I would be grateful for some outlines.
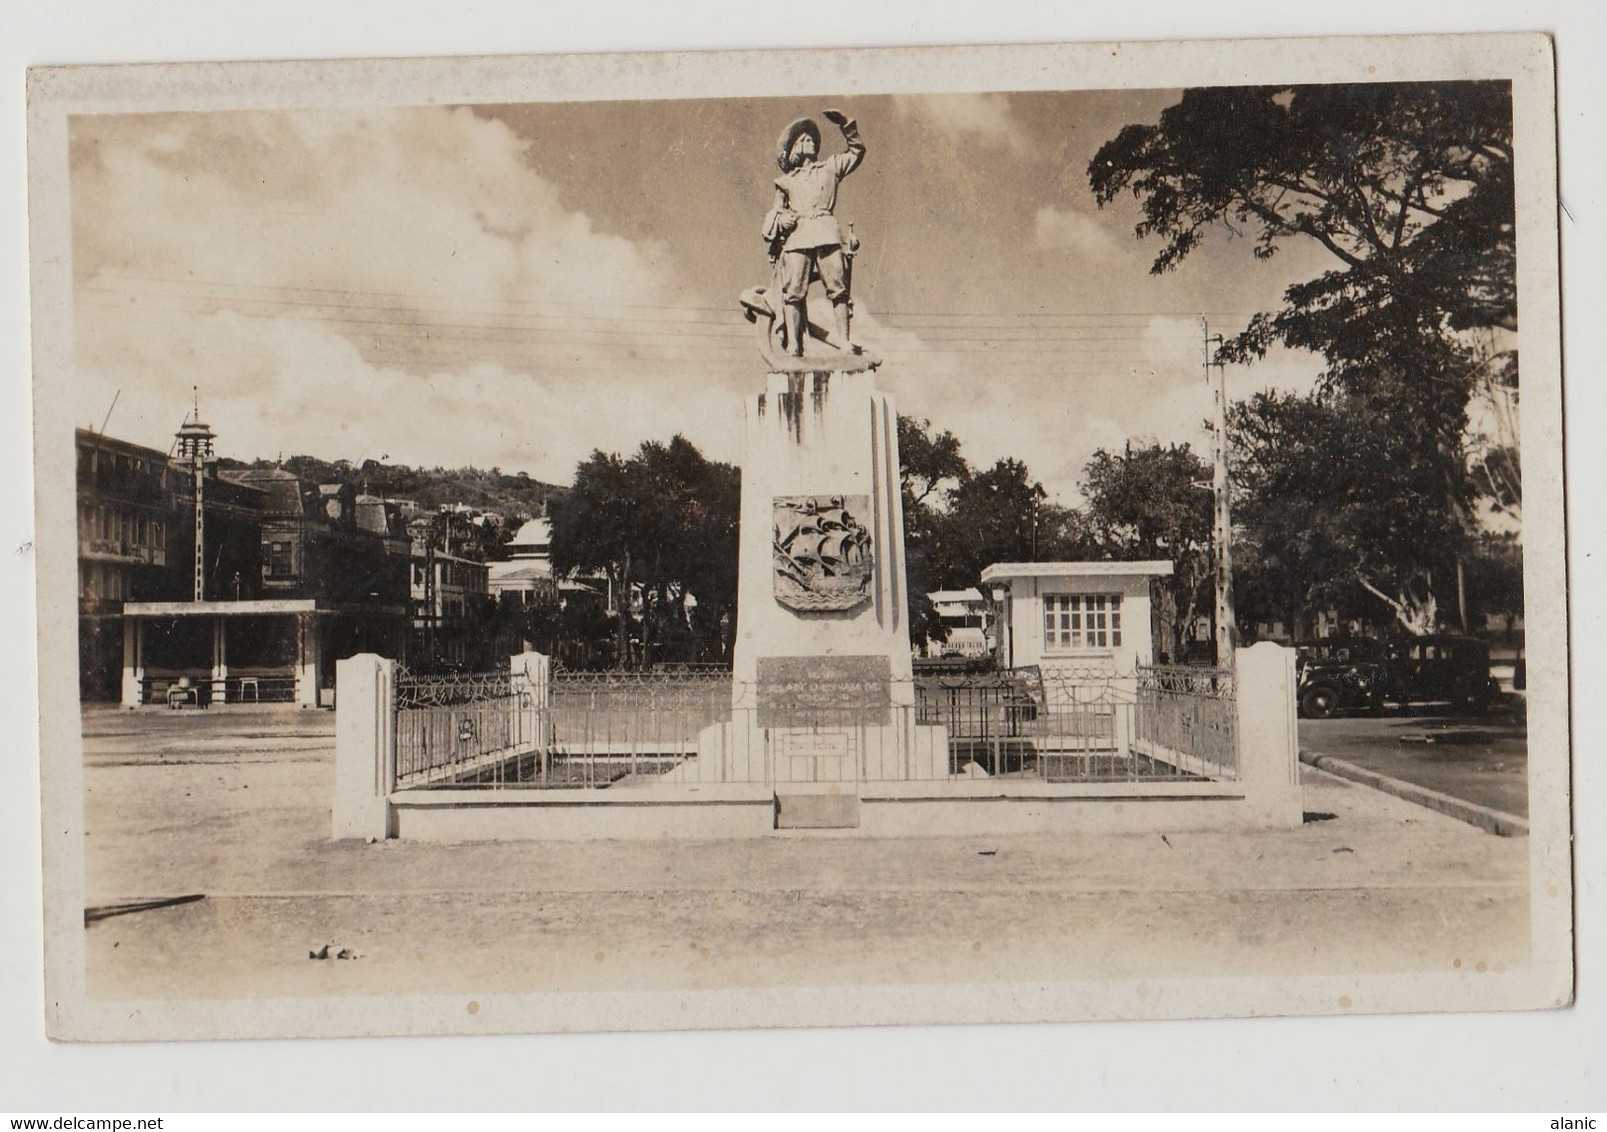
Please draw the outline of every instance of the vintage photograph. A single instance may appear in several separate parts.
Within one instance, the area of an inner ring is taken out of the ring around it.
[[[52,1036],[87,1040],[1052,1020],[1554,1008],[1572,1001],[1569,763],[1554,122],[1550,43],[1535,35],[1284,43],[36,69],[29,84],[47,961]]]

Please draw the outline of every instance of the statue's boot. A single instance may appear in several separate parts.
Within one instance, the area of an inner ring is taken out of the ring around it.
[[[784,305],[784,318],[787,342],[787,352],[792,356],[800,358],[803,354],[803,342],[805,314],[802,304],[787,301]]]
[[[850,335],[850,304],[848,300],[844,299],[833,303],[833,315],[835,335],[838,346],[846,352],[856,354],[860,353],[859,347],[852,342]]]

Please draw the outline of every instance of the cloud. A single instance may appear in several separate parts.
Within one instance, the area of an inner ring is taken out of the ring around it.
[[[175,325],[129,333],[126,324],[99,320],[79,341],[93,372],[111,374],[126,389],[115,419],[163,448],[189,402],[191,383],[200,385],[202,414],[219,434],[222,453],[243,458],[305,453],[357,461],[387,455],[392,463],[526,468],[563,483],[595,446],[631,449],[640,441],[682,430],[711,457],[736,461],[740,411],[734,397],[716,388],[695,387],[670,393],[686,428],[667,418],[665,403],[627,377],[607,376],[581,381],[547,378],[493,361],[473,361],[454,366],[396,366],[372,363],[347,337],[322,325],[305,326],[286,319],[259,319],[224,310],[208,314],[179,313]],[[141,374],[159,372],[150,346],[172,339],[193,343],[194,356],[174,359],[160,379],[135,386]],[[229,373],[228,381],[203,381],[208,373]],[[166,418],[151,412],[152,405],[168,406]]]
[[[295,453],[424,464],[500,466],[563,482],[594,447],[622,452],[681,431],[714,459],[741,459],[741,397],[763,385],[757,351],[726,297],[701,294],[664,240],[627,237],[609,228],[541,174],[542,142],[460,109],[415,108],[389,111],[194,114],[75,118],[72,139],[76,365],[83,424],[97,425],[120,390],[110,433],[165,450],[197,387],[223,454],[242,459]],[[1064,258],[1076,301],[1031,296],[1045,305],[1014,313],[879,317],[861,294],[855,335],[886,358],[876,380],[908,411],[958,434],[973,465],[1020,457],[1053,493],[1068,501],[1092,451],[1137,436],[1204,442],[1198,424],[1211,410],[1200,368],[1199,325],[1191,318],[1077,312],[1137,306],[1112,292],[1111,249],[1143,250],[1095,217],[1044,207],[1031,227],[1041,253]],[[987,130],[1004,145],[1016,128],[1004,98],[940,99],[949,129]],[[1311,358],[1277,353],[1229,382],[1310,387]]]
[[[1012,327],[965,333],[961,324],[928,331],[894,327],[866,313],[858,319],[856,336],[885,356],[877,381],[896,395],[902,411],[931,419],[935,428],[953,430],[972,466],[985,467],[1002,458],[1020,458],[1060,503],[1077,504],[1082,470],[1097,449],[1119,449],[1128,439],[1190,444],[1198,454],[1209,455],[1211,436],[1205,425],[1212,414],[1211,392],[1204,375],[1202,326],[1197,318],[1169,315],[1117,320],[1095,319],[1071,330],[1055,320],[1036,329],[1029,318]],[[1315,365],[1310,355],[1275,350],[1264,362],[1248,369],[1229,367],[1229,396],[1239,399],[1264,386],[1309,390]]]
[[[959,141],[977,139],[1006,146],[1018,152],[1026,152],[1031,145],[1022,125],[1014,115],[1009,96],[1002,93],[956,93],[948,94],[899,95],[893,98],[895,114],[902,120],[917,119]]]
[[[1038,343],[1030,331],[981,332],[955,337],[964,326],[945,327],[941,333],[889,326],[867,314],[856,320],[856,337],[883,355],[886,364],[878,371],[877,383],[894,394],[902,412],[929,419],[935,429],[954,431],[971,466],[985,468],[1006,457],[1024,461],[1053,498],[1068,504],[1076,501],[1078,478],[1095,449],[1121,444],[1139,419],[1148,419],[1150,398],[1133,395],[1133,376],[1118,369],[1090,370],[1088,359],[1053,341]]]
[[[505,125],[460,109],[418,108],[364,113],[236,113],[77,119],[73,141],[77,370],[87,403],[107,404],[123,390],[111,433],[163,447],[197,387],[226,454],[248,457],[298,452],[357,459],[382,450],[409,462],[502,464],[563,481],[594,446],[626,448],[681,428],[713,456],[736,458],[711,390],[626,382],[622,363],[646,353],[670,366],[687,365],[696,352],[677,344],[673,313],[649,328],[621,312],[698,302],[661,240],[633,240],[601,230],[533,169],[526,144]]]
[[[1091,261],[1104,261],[1130,251],[1131,242],[1119,238],[1108,218],[1093,216],[1074,210],[1062,210],[1048,205],[1039,208],[1034,218],[1033,242],[1037,249],[1047,252],[1068,252],[1073,258]]]

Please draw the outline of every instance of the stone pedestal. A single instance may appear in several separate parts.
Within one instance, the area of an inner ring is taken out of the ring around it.
[[[891,395],[875,391],[872,373],[770,374],[766,392],[747,400],[742,489],[737,633],[734,649],[734,678],[739,687],[757,682],[759,657],[780,656],[886,657],[890,679],[907,687],[912,676],[897,444],[897,414]],[[777,600],[774,537],[777,499],[839,497],[864,506],[867,513],[852,515],[871,533],[873,561],[864,601],[846,611],[796,611]]]
[[[706,729],[699,738],[698,778],[703,781],[765,783],[780,791],[857,792],[858,782],[947,778],[947,742],[943,729],[916,726],[895,406],[890,395],[876,391],[871,372],[771,373],[765,392],[747,401],[742,489],[738,603],[731,722]]]

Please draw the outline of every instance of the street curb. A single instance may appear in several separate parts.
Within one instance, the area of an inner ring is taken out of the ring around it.
[[[1339,777],[1376,789],[1476,826],[1500,837],[1529,836],[1529,823],[1524,819],[1369,770],[1346,760],[1301,749],[1298,756],[1301,762]]]

